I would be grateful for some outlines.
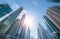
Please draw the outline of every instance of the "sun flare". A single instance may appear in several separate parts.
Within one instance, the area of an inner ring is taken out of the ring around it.
[[[26,26],[27,29],[28,27],[31,28],[34,23],[34,17],[28,16],[26,16],[23,24]]]

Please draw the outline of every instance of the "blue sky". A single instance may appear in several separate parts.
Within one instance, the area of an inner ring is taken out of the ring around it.
[[[58,5],[59,7],[60,3],[56,3],[48,2],[45,0],[16,0],[18,1],[14,0],[13,1],[20,6],[22,6],[27,13],[28,11],[27,15],[28,14],[35,16],[37,19],[36,20],[40,21],[42,17],[46,12],[47,8],[51,6],[54,6]]]
[[[35,17],[37,21],[42,22],[42,16],[45,15],[46,11],[48,7],[55,6],[57,5],[60,6],[60,3],[52,3],[52,2],[48,2],[46,0],[6,0],[6,1],[5,0],[0,0],[0,3],[8,3],[11,7],[14,10],[21,6],[23,7],[24,10],[24,13],[29,14],[31,16],[31,15]],[[35,31],[34,28],[33,31]],[[37,28],[35,27],[35,29]],[[43,23],[42,23],[43,24]],[[37,26],[37,25],[36,25]],[[44,25],[43,25],[44,26]],[[36,31],[37,31],[37,30]]]
[[[4,0],[0,0],[0,3],[8,3],[11,7],[13,8],[13,10],[19,7],[19,6],[22,6],[24,10],[28,12],[27,14],[30,14],[33,15],[38,18],[37,20],[40,20],[43,14],[44,15],[45,14],[48,7],[50,7],[50,6],[55,6],[55,5],[58,5],[59,7],[60,3],[52,3],[52,2],[48,2],[46,0],[6,0],[5,2]],[[13,7],[12,7],[13,6]],[[15,8],[14,8],[15,7]]]

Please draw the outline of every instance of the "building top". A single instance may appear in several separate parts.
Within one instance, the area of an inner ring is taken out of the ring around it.
[[[10,5],[7,4],[0,4],[0,17],[1,17],[7,14],[13,10],[8,6]]]
[[[4,7],[8,6],[8,4],[0,4],[0,7]]]

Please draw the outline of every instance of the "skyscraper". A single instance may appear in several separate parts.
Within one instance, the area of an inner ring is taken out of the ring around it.
[[[19,35],[20,38],[25,39],[25,37],[26,31],[23,27]]]
[[[49,7],[47,10],[46,15],[43,16],[43,21],[45,22],[45,26],[46,26],[49,32],[45,31],[48,33],[50,33],[53,39],[60,39],[60,7],[58,6],[52,6],[54,7]]]
[[[47,10],[46,15],[51,21],[55,26],[56,27],[57,27],[59,31],[60,29],[60,6],[55,6],[53,7],[49,7]]]
[[[42,39],[42,38],[41,34],[42,36],[40,29],[39,28],[37,29],[38,33],[38,39]]]
[[[20,8],[19,8],[16,10],[11,12],[6,20],[4,21],[3,22],[0,26],[0,33],[5,34],[11,26],[15,21],[17,17],[21,12],[23,9],[21,6]]]
[[[19,39],[15,37],[15,36],[18,31],[20,23],[19,25],[17,18],[17,17],[21,12],[23,9],[22,7],[18,8],[17,10],[10,12],[7,16],[7,18],[2,20],[1,22],[2,22],[0,26],[0,38],[3,39],[11,39],[9,38],[14,39]],[[3,20],[4,20],[4,21],[3,22]],[[17,21],[16,22],[16,20],[17,20]],[[7,34],[7,35],[6,36],[6,34]],[[10,35],[11,35],[11,36],[10,37]]]
[[[30,39],[30,31],[29,26],[26,33],[27,33],[26,36],[27,34],[27,39]]]
[[[46,26],[47,27],[49,32],[51,32],[49,33],[53,35],[50,35],[54,38],[52,39],[56,38],[54,39],[58,39],[59,35],[59,31],[55,26],[48,18],[47,16],[43,16],[44,21]]]
[[[20,38],[25,39],[26,30],[25,25],[23,25],[25,19],[25,15],[24,13],[21,19],[21,20],[20,24],[21,22],[20,27],[18,34]]]
[[[38,32],[38,39],[47,39],[46,36],[45,32],[43,28],[39,22],[38,24],[38,30],[37,28]]]
[[[9,29],[6,34],[14,37],[17,36],[20,26],[20,19],[16,19],[16,20]]]

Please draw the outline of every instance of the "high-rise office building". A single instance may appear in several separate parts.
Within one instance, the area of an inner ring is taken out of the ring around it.
[[[43,20],[45,24],[46,28],[47,26],[48,31],[46,31],[47,34],[50,33],[52,38],[50,39],[60,39],[60,7],[58,6],[52,6],[54,7],[49,7],[47,10],[46,15],[43,16]],[[47,37],[48,37],[48,36],[47,35]],[[50,37],[50,36],[49,35],[49,37]]]
[[[59,31],[60,29],[60,6],[55,6],[53,7],[49,7],[47,10],[46,15],[51,21],[55,26],[55,28],[56,26]]]
[[[0,4],[0,18],[5,15],[12,11],[12,10],[9,6],[8,4]]]
[[[11,36],[15,36],[13,37],[17,36],[20,26],[20,19],[16,19],[16,20],[9,29],[6,34]]]
[[[39,28],[37,29],[38,33],[38,39],[42,39],[42,38],[41,34],[42,36],[40,29]]]
[[[20,38],[25,39],[25,37],[26,31],[23,27],[19,35]]]
[[[37,28],[38,32],[38,39],[47,39],[46,36],[45,32],[41,24],[39,22],[38,24],[38,30]]]
[[[43,18],[44,21],[46,26],[47,27],[49,32],[51,33],[49,34],[52,34],[53,39],[56,38],[54,39],[58,39],[60,34],[59,31],[55,26],[48,18],[48,17],[44,15]]]
[[[48,26],[51,26],[47,23],[48,24],[45,24],[43,28],[43,24],[42,26],[39,22],[38,24],[39,26],[37,30],[38,30],[38,39],[58,39],[59,37],[57,33],[56,35],[54,30],[52,33]],[[46,21],[48,22],[48,20]],[[51,28],[52,27],[50,27],[50,28]],[[54,34],[53,35],[53,33],[54,33]]]
[[[29,26],[26,33],[27,39],[30,39],[30,31]]]
[[[6,35],[5,39],[21,39],[18,37],[18,33],[20,26],[20,19],[16,19],[16,20],[9,29],[6,33]]]
[[[2,24],[0,26],[0,39],[19,39],[21,38],[13,37],[17,34],[19,27],[20,23],[18,23],[17,17],[21,12],[23,9],[22,7],[18,8],[17,10],[13,11],[10,13],[9,14],[7,18],[3,21],[2,20]],[[16,20],[17,20],[17,21],[16,22]],[[17,25],[18,25],[18,26],[17,27]],[[14,33],[13,34],[13,32],[14,32]],[[7,35],[6,36],[6,34],[7,34]]]
[[[8,31],[11,26],[15,21],[17,17],[21,12],[23,9],[21,6],[20,8],[19,8],[16,10],[11,12],[7,19],[4,21],[3,22],[0,26],[0,33],[4,34]]]
[[[25,15],[24,13],[21,19],[21,20],[20,24],[21,22],[20,27],[18,34],[20,38],[25,39],[26,31],[25,25],[23,25],[25,19]]]
[[[14,22],[10,28],[7,33],[8,34],[6,35],[11,37],[11,39],[15,39],[13,38],[18,39],[25,39],[26,32],[25,34],[26,30],[24,27],[23,23],[25,16],[25,15],[24,13],[20,21],[20,19],[19,19]],[[6,39],[9,38],[8,36]]]

